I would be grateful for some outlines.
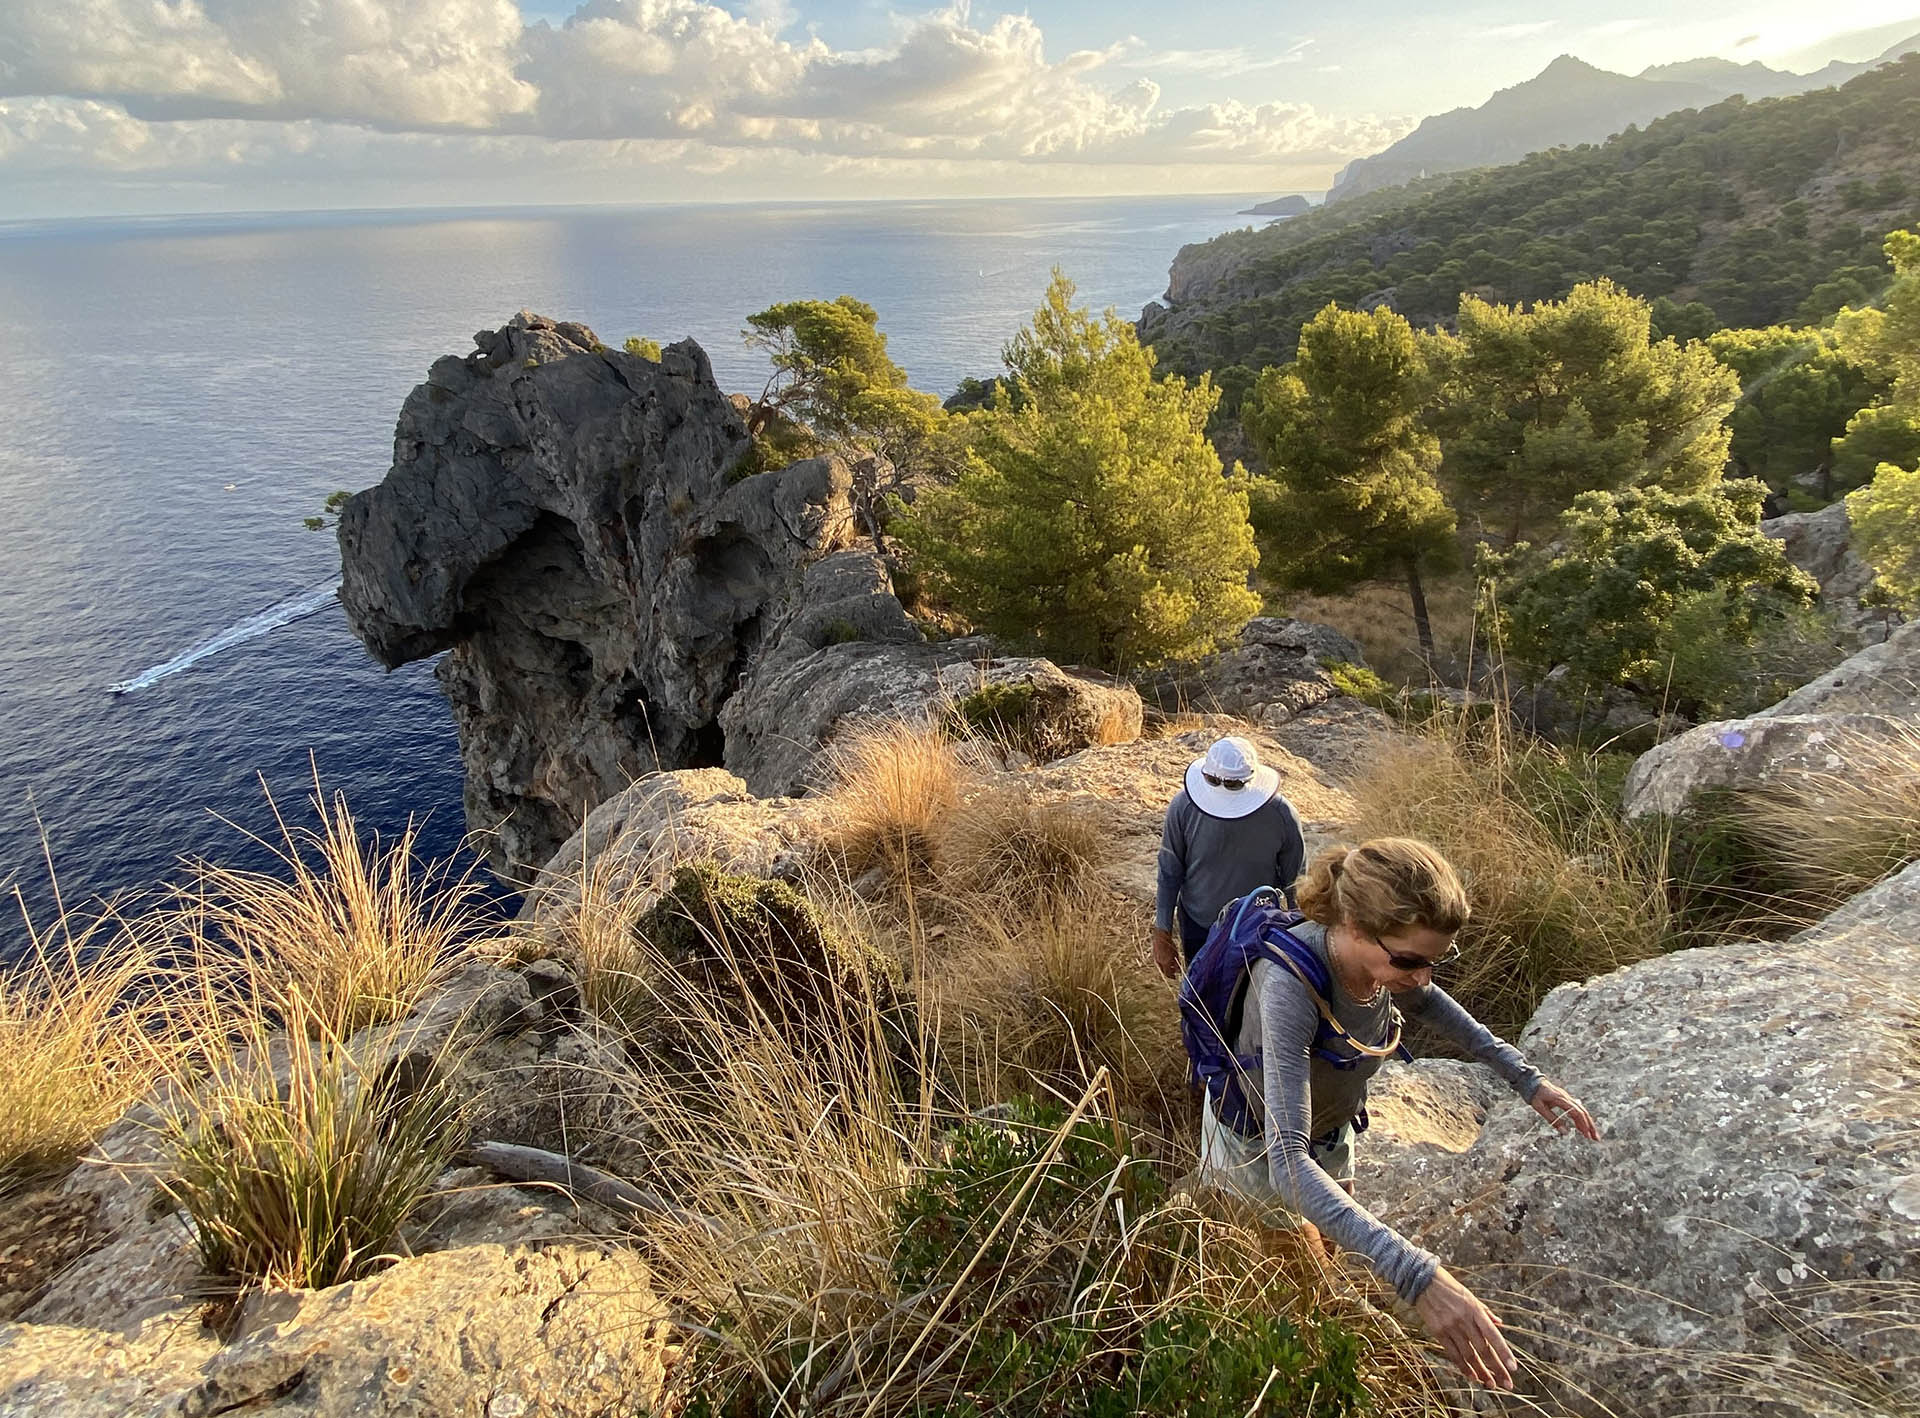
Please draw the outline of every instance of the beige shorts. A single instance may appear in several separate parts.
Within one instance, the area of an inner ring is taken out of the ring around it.
[[[1304,1221],[1280,1199],[1280,1194],[1272,1185],[1264,1138],[1247,1139],[1219,1122],[1212,1109],[1210,1098],[1202,1096],[1201,1153],[1198,1180],[1203,1186],[1213,1186],[1256,1205],[1262,1224],[1278,1229],[1300,1226]],[[1335,1181],[1350,1188],[1355,1174],[1354,1153],[1355,1132],[1351,1119],[1324,1136],[1309,1140],[1309,1158]]]

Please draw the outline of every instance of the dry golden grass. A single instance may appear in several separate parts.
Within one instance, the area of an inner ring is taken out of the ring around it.
[[[8,1195],[67,1167],[155,1081],[179,1044],[169,1020],[174,1006],[167,976],[159,971],[152,940],[111,919],[82,924],[64,918],[45,934],[27,927],[27,953],[0,977],[0,1173],[0,1196]]]
[[[1295,595],[1285,599],[1282,613],[1305,621],[1328,625],[1359,644],[1371,668],[1391,683],[1425,689],[1434,678],[1420,651],[1406,587],[1381,582],[1338,597]],[[1476,626],[1474,591],[1467,577],[1432,580],[1425,588],[1437,657],[1443,666],[1466,666]]]
[[[933,846],[943,888],[1000,902],[1009,911],[1031,911],[1050,901],[1085,890],[1097,872],[1102,845],[1098,828],[1070,803],[1036,797],[1024,784],[983,784],[936,827]]]
[[[1831,747],[1845,766],[1843,771],[1810,775],[1742,797],[1740,813],[1753,839],[1771,844],[1797,895],[1816,911],[1831,909],[1920,857],[1920,724],[1900,722],[1889,736],[1840,732]]]
[[[423,866],[415,856],[416,829],[411,825],[390,843],[360,833],[342,796],[325,797],[316,784],[313,805],[320,824],[315,830],[281,823],[282,842],[272,845],[285,876],[204,865],[177,907],[175,928],[206,945],[208,958],[231,954],[258,996],[342,1038],[359,1028],[404,1017],[451,974],[478,928],[477,889],[465,878]]]
[[[959,748],[937,723],[920,725],[890,719],[867,727],[834,750],[831,760],[832,779],[823,816],[826,844],[855,876],[878,866],[896,880],[905,880],[929,867],[937,840],[962,799],[968,773]]]
[[[1074,1213],[1094,1230],[1050,1230],[1035,1209],[1035,1184],[1059,1156],[1057,1147],[1009,1174],[1000,1206],[967,1219],[955,1258],[963,1283],[922,1289],[901,1284],[902,1201],[921,1177],[944,1164],[952,1128],[999,1094],[972,1095],[929,1037],[903,1036],[858,986],[842,1001],[847,1027],[802,1049],[777,1021],[808,1011],[774,1002],[743,1017],[654,960],[642,970],[659,983],[655,1002],[702,1051],[689,1070],[657,1071],[643,1058],[624,1082],[627,1100],[650,1138],[644,1182],[672,1200],[639,1223],[658,1287],[696,1340],[681,1375],[699,1412],[903,1415],[945,1410],[964,1399],[965,1375],[980,1373],[976,1343],[1056,1322],[1065,1311],[1036,1310],[1036,1273],[1079,1273],[1076,1314],[1102,1338],[1076,1360],[1097,1388],[1113,1345],[1132,1345],[1155,1317],[1198,1302],[1312,1323],[1330,1315],[1360,1335],[1364,1374],[1381,1397],[1374,1411],[1392,1416],[1443,1412],[1422,1347],[1345,1276],[1170,1198],[1121,1215],[1122,1234],[1096,1196]],[[1062,985],[1075,1008],[1112,1036],[1107,1007],[1084,997],[1111,987],[1114,940],[1087,932]],[[1106,1068],[1067,1056],[1049,1063],[1069,1116],[1054,1142],[1075,1119],[1110,1118],[1114,1090]],[[980,1264],[1000,1236],[1017,1236],[1012,1266]],[[1176,1144],[1141,1137],[1131,1153],[1180,1152]],[[710,942],[719,955],[735,947],[717,921]],[[948,1007],[928,994],[922,1013]],[[1157,1018],[1168,1021],[1164,986]]]
[[[1476,725],[1467,715],[1433,721],[1420,734],[1383,743],[1351,789],[1356,808],[1350,825],[1355,841],[1382,836],[1410,836],[1430,842],[1462,873],[1474,911],[1462,936],[1463,958],[1444,980],[1445,987],[1498,1033],[1516,1034],[1554,984],[1594,976],[1663,951],[1671,930],[1662,850],[1625,827],[1577,762],[1550,745],[1503,732],[1496,716]]]
[[[979,1103],[1022,1095],[1067,1097],[1099,1069],[1108,1072],[1124,1113],[1173,1127],[1187,1113],[1186,1058],[1171,990],[1146,961],[1138,943],[1147,937],[1146,913],[1089,887],[1058,895],[1035,910],[1008,909],[989,895],[948,902],[949,938],[919,984],[924,1007],[938,1020],[943,1062],[963,1096]]]

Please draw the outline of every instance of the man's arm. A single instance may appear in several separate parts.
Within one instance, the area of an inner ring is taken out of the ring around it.
[[[1281,839],[1275,856],[1275,882],[1286,894],[1289,904],[1294,903],[1294,885],[1304,873],[1306,867],[1304,836],[1297,814],[1290,803],[1277,793],[1274,799],[1284,819],[1281,831]]]
[[[1162,841],[1158,856],[1155,919],[1155,929],[1170,932],[1174,924],[1174,911],[1182,889],[1186,873],[1186,834],[1180,818],[1181,798],[1177,795],[1166,810]]]

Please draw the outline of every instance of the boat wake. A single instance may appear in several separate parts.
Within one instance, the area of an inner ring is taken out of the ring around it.
[[[107,692],[118,695],[139,691],[180,672],[220,652],[312,615],[335,601],[341,582],[337,576],[307,589],[243,620],[192,646],[178,655],[131,678],[111,685]]]

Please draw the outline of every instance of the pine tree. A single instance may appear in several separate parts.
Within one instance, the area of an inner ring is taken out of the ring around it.
[[[1057,269],[1043,305],[1003,352],[1007,373],[989,410],[977,414],[964,470],[952,487],[926,489],[891,525],[931,584],[974,624],[1004,639],[1032,642],[1057,659],[1128,669],[1204,653],[1233,633],[1259,608],[1246,583],[1256,561],[1244,474],[1224,475],[1204,428],[1219,396],[1208,380],[1154,379],[1152,353],[1139,345],[1134,328],[1110,310],[1098,317],[1073,304],[1074,286]]]
[[[1420,344],[1406,319],[1383,307],[1365,314],[1328,306],[1302,329],[1295,363],[1263,371],[1242,407],[1242,425],[1271,472],[1254,484],[1253,517],[1268,577],[1283,588],[1338,595],[1366,581],[1400,577],[1406,583],[1422,652],[1431,660],[1434,648],[1422,570],[1455,563],[1454,517],[1434,477],[1441,456],[1438,441],[1421,427],[1418,417],[1430,385]]]

